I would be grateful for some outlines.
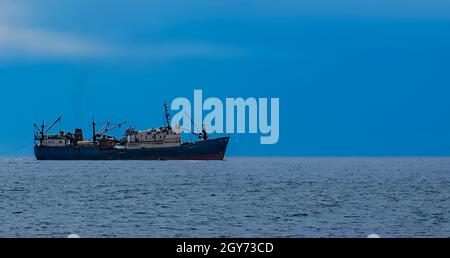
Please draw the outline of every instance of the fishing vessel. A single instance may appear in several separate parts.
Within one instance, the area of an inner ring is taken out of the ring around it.
[[[107,134],[112,131],[123,126],[127,122],[111,125],[108,121],[98,132],[96,129],[96,122],[92,121],[92,139],[84,139],[83,130],[78,128],[73,132],[69,132],[61,131],[57,134],[47,134],[61,121],[62,117],[59,117],[50,127],[46,128],[44,121],[41,126],[34,124],[35,131],[34,138],[35,142],[34,149],[35,156],[37,160],[224,160],[225,155],[229,141],[229,137],[210,138],[204,127],[197,133],[189,131],[200,139],[192,142],[182,142],[182,128],[173,128],[170,124],[170,117],[166,103],[164,103],[166,125],[158,128],[154,128],[140,131],[130,127],[126,129],[124,137],[119,139]]]

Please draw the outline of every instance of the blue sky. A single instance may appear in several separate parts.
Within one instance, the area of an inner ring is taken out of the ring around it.
[[[24,0],[10,1],[0,0],[0,78],[1,100],[0,155],[32,155],[31,147],[23,148],[32,141],[33,121],[50,120],[64,114],[62,127],[68,129],[80,126],[87,130],[93,113],[99,122],[128,120],[140,128],[158,126],[163,122],[161,102],[179,97],[192,97],[194,89],[203,89],[204,97],[280,97],[280,140],[278,144],[261,146],[257,135],[232,135],[229,155],[450,155],[450,2],[441,0],[421,1],[414,0],[342,1],[255,1],[142,1]]]

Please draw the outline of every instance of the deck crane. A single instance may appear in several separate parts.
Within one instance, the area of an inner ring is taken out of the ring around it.
[[[41,127],[37,126],[37,125],[35,122],[34,125],[35,129],[37,129],[37,133],[41,134],[40,135],[40,140],[43,141],[48,132],[52,130],[54,127],[55,126],[61,121],[62,117],[61,115],[59,118],[55,120],[53,124],[46,130],[45,129],[45,121],[43,121]],[[35,140],[37,140],[37,135],[35,132]]]
[[[124,121],[124,122],[117,124],[111,127],[110,128],[111,123],[109,122],[108,122],[103,126],[99,132],[95,134],[95,139],[103,136],[107,134],[106,133],[110,132],[116,129],[121,127],[123,125],[127,123],[127,121]]]

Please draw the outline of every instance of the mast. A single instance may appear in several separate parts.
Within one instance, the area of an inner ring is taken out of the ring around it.
[[[171,128],[170,123],[170,115],[168,111],[167,103],[165,102],[164,101],[165,115],[165,116],[167,127],[170,131]]]
[[[44,134],[45,126],[45,121],[42,122],[41,131],[41,142],[42,144],[45,138],[45,132]]]
[[[204,124],[202,124],[202,131],[201,135],[205,141],[208,139],[208,135],[205,128]]]
[[[96,131],[95,127],[96,127],[95,119],[94,118],[92,123],[93,133],[93,142],[95,145],[96,141]]]

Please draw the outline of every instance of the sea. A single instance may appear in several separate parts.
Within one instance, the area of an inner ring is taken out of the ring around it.
[[[230,157],[223,161],[37,161],[32,158],[0,158],[0,237],[29,237],[62,238],[74,233],[82,237],[124,237],[128,238],[143,237],[293,237],[350,237],[365,238],[373,233],[385,238],[406,237],[450,237],[450,158],[442,157],[273,157]]]

